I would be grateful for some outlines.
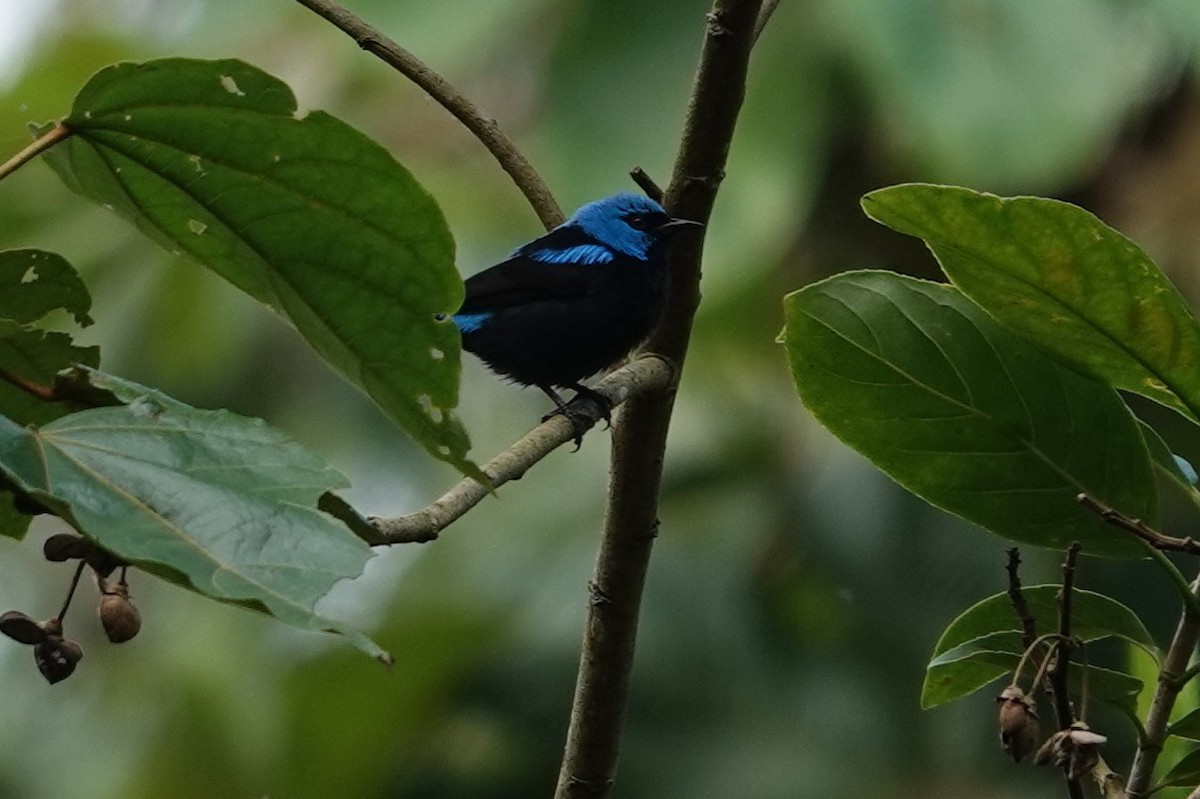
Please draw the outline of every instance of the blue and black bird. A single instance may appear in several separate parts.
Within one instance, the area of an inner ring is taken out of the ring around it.
[[[568,221],[514,251],[506,260],[466,279],[466,300],[452,319],[462,333],[463,348],[481,358],[492,370],[520,384],[538,387],[554,401],[557,413],[570,413],[556,389],[570,389],[599,401],[607,416],[608,401],[582,384],[583,379],[619,361],[649,336],[662,314],[667,292],[666,244],[677,232],[701,223],[671,217],[657,202],[637,194],[621,193],[584,205]]]

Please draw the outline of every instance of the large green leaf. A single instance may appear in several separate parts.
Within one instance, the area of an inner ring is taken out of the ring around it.
[[[1136,422],[1115,391],[1057,363],[1034,346],[1005,329],[951,287],[876,271],[843,274],[793,293],[785,299],[786,325],[783,337],[800,397],[821,423],[910,490],[934,504],[1010,539],[1060,549],[1078,539],[1086,553],[1123,556],[1144,554],[1143,546],[1132,537],[1105,524],[1077,504],[1076,496],[1083,491],[1133,517],[1152,519],[1156,513],[1156,494],[1147,450]]]
[[[896,230],[924,239],[955,286],[1004,324],[1032,340],[1066,362],[1117,387],[1149,397],[1200,422],[1200,325],[1175,287],[1137,245],[1083,209],[1065,202],[1031,197],[1003,198],[955,187],[909,183],[866,194],[861,203],[869,216]]]
[[[1003,652],[1019,657],[1023,650],[1021,641],[1022,625],[1006,593],[1000,593],[984,599],[961,614],[948,626],[934,648],[922,691],[922,707],[931,707],[965,696],[1011,670],[1016,661],[999,661],[993,656],[976,656],[980,652]],[[1158,654],[1153,638],[1134,612],[1124,605],[1102,594],[1076,588],[1072,597],[1072,634],[1087,642],[1107,637],[1118,637],[1140,647],[1157,660]],[[1040,633],[1054,632],[1057,628],[1059,585],[1040,585],[1023,588],[1022,594]],[[1118,686],[1118,698],[1125,703],[1124,687]]]
[[[320,495],[346,481],[315,456],[264,423],[222,411],[205,411],[147,396],[122,406],[91,409],[63,417],[38,428],[24,427],[0,416],[0,473],[97,542],[140,567],[182,583],[216,599],[262,609],[288,623],[306,629],[329,629],[344,633],[360,648],[377,657],[387,657],[363,635],[313,613],[313,605],[339,580],[360,574],[371,550],[339,522],[315,509]]]
[[[65,123],[74,135],[46,155],[51,164],[72,188],[128,218],[169,249],[189,255],[287,317],[325,359],[362,388],[430,453],[475,476],[479,472],[467,457],[469,441],[455,414],[461,345],[452,322],[434,317],[457,310],[464,292],[455,268],[453,242],[438,206],[410,174],[374,141],[337,119],[318,111],[298,119],[295,99],[286,84],[242,62],[169,59],[141,64],[121,64],[101,70],[80,92]]]

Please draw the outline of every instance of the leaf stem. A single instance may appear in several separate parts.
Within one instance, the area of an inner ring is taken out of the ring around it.
[[[411,53],[373,27],[332,0],[296,0],[301,4],[349,35],[364,49],[394,68],[423,90],[461,122],[484,146],[510,176],[547,229],[563,223],[564,216],[557,202],[538,173],[519,150],[501,131],[496,120],[486,117],[471,101],[461,94],[446,80]]]
[[[0,181],[48,149],[71,135],[71,131],[63,122],[59,122],[52,128],[39,136],[29,145],[0,165]]]
[[[61,623],[65,615],[69,608],[86,564],[86,560],[81,560],[77,566],[70,585],[68,592],[61,609],[56,617]]]

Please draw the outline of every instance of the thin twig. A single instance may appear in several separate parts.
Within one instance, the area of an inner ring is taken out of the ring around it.
[[[23,392],[43,401],[52,402],[61,399],[55,387],[37,383],[19,375],[0,369],[0,380],[9,384]]]
[[[628,701],[640,603],[654,537],[658,529],[658,508],[666,439],[674,401],[674,391],[631,400],[614,426],[609,495],[603,535],[594,574],[571,718],[555,799],[603,799],[610,796],[617,765],[622,727]],[[664,205],[673,216],[704,222],[709,221],[744,94],[753,27],[761,6],[760,0],[716,0],[707,18],[706,34],[674,170]],[[644,350],[661,354],[682,369],[698,302],[702,237],[679,238],[671,252],[669,300],[662,320]]]
[[[488,489],[474,480],[468,478],[461,481],[437,500],[419,511],[401,517],[371,519],[380,538],[367,541],[372,545],[427,542],[436,539],[441,530],[463,515],[489,494]],[[493,489],[520,477],[532,466],[558,447],[573,439],[576,434],[572,423],[564,415],[550,417],[483,466],[482,470],[492,482]],[[664,358],[644,355],[608,375],[594,387],[597,392],[609,398],[615,407],[634,397],[663,391],[673,385],[676,371]],[[589,428],[602,418],[601,409],[593,402],[581,402],[573,409],[587,417]]]
[[[655,182],[643,168],[639,166],[635,166],[630,172],[631,178],[643,191],[649,198],[661,204],[664,200],[664,193],[660,186]]]
[[[1028,650],[1037,638],[1036,622],[1023,596],[1021,580],[1019,576],[1020,554],[1018,547],[1013,547],[1007,550],[1008,559],[1006,569],[1008,576],[1008,585],[1007,594],[1011,604],[1022,625],[1022,644]]]
[[[756,20],[752,36],[752,43],[756,44],[763,31],[766,27],[771,17],[779,5],[782,0],[764,0],[758,16]]]
[[[1072,649],[1071,624],[1072,601],[1077,560],[1081,547],[1077,541],[1068,548],[1062,568],[1062,583],[1058,597],[1059,612],[1058,641],[1049,678],[1053,693],[1053,704],[1059,730],[1067,730],[1076,719],[1070,697],[1068,679]],[[1083,799],[1084,795],[1079,780],[1067,777],[1064,765],[1064,776],[1069,796],[1073,799]]]
[[[332,0],[296,0],[353,38],[359,46],[390,65],[418,86],[459,120],[488,150],[512,179],[547,229],[557,226],[565,220],[561,209],[541,177],[514,144],[502,133],[496,121],[487,117],[468,99],[459,93],[448,81],[394,41]]]
[[[1146,720],[1144,736],[1137,749],[1124,795],[1130,799],[1145,799],[1150,793],[1150,784],[1154,768],[1166,738],[1169,720],[1177,697],[1184,683],[1183,676],[1193,672],[1187,667],[1200,639],[1200,619],[1185,607],[1160,668],[1157,685]],[[1200,575],[1192,583],[1192,595],[1200,595]]]
[[[1081,492],[1077,497],[1077,501],[1109,524],[1129,531],[1159,550],[1182,552],[1195,555],[1200,554],[1200,543],[1189,537],[1180,538],[1166,535],[1155,530],[1140,520],[1131,518]]]
[[[1190,538],[1178,538],[1165,535],[1149,527],[1140,520],[1131,518],[1085,494],[1077,494],[1077,501],[1087,509],[1098,515],[1103,520],[1112,525],[1133,533],[1146,545],[1149,556],[1161,566],[1175,585],[1188,614],[1194,617],[1200,617],[1200,601],[1186,577],[1180,572],[1178,567],[1163,553],[1167,551],[1191,552],[1196,543]]]
[[[54,127],[37,137],[32,143],[0,165],[0,179],[4,178],[48,149],[71,135],[70,129],[63,123],[59,122]]]

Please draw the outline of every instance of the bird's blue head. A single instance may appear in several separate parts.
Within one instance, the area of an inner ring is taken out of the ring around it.
[[[581,206],[563,226],[575,226],[591,237],[615,251],[639,259],[646,259],[654,245],[682,226],[699,224],[674,219],[656,202],[642,195],[631,193],[619,193]]]

